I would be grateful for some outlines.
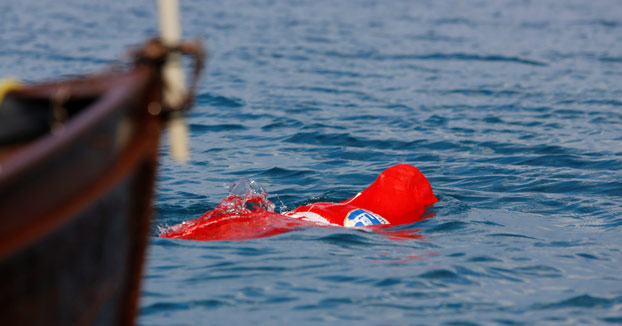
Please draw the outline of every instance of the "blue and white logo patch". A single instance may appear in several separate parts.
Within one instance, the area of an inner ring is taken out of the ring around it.
[[[386,224],[390,224],[388,221],[379,215],[373,213],[362,209],[356,209],[349,212],[346,216],[344,220],[344,227],[356,227],[373,225]]]

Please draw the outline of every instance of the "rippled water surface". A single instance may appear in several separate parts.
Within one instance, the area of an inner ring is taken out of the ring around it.
[[[199,89],[197,104],[189,116],[193,158],[187,166],[174,163],[163,148],[156,204],[157,213],[141,297],[139,325],[355,324],[370,325],[595,325],[622,324],[622,3],[610,1],[205,1],[181,1],[185,35],[205,38],[211,51],[208,74]],[[197,242],[156,238],[157,228],[197,217],[226,197],[228,184],[245,176],[263,184],[279,210],[313,202],[345,200],[364,188],[384,169],[399,162],[416,165],[429,179],[440,201],[432,208],[433,218],[397,229],[419,231],[423,238],[397,241],[378,234],[346,229],[311,228],[270,238],[239,242]],[[74,0],[61,2],[27,0],[0,2],[0,72],[30,80],[101,69],[118,60],[128,45],[137,44],[156,31],[154,4],[150,1],[99,2]]]

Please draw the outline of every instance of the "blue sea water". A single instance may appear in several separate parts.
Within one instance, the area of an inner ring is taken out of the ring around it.
[[[192,160],[184,166],[172,161],[163,143],[156,201],[157,212],[144,279],[138,323],[142,325],[323,325],[622,325],[622,3],[615,0],[591,1],[325,1],[212,1],[182,0],[184,35],[205,39],[211,52],[207,73],[199,88],[195,107],[189,114]],[[269,238],[238,242],[198,242],[157,238],[158,228],[198,217],[226,197],[228,184],[246,176],[262,184],[279,211],[314,202],[345,200],[366,187],[385,168],[402,162],[417,166],[429,179],[440,200],[431,210],[435,217],[396,229],[419,231],[421,239],[394,240],[378,234],[349,229],[310,228]],[[128,45],[137,44],[157,31],[154,1],[140,0],[117,2],[8,0],[0,3],[0,74],[33,80],[103,69],[121,58]]]

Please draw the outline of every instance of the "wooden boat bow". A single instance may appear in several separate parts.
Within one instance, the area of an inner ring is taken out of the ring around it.
[[[159,139],[163,124],[173,113],[185,110],[190,106],[203,64],[204,53],[199,43],[185,43],[175,46],[164,46],[159,40],[153,40],[134,53],[134,62],[129,69],[27,86],[9,92],[0,107],[0,151],[0,280],[0,324],[40,325],[59,324],[94,325],[128,325],[133,324],[147,239],[150,231],[153,187],[158,156]],[[181,106],[173,107],[162,105],[162,92],[166,85],[162,78],[162,67],[170,53],[183,53],[195,57],[195,66],[189,93]],[[26,127],[20,128],[15,121],[23,121]]]

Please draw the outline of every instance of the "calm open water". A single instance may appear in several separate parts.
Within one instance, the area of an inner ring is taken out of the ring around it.
[[[317,324],[404,325],[622,325],[622,5],[619,1],[285,1],[187,1],[182,4],[184,35],[205,38],[211,51],[209,72],[200,87],[196,106],[189,115],[193,158],[187,166],[174,163],[163,148],[156,204],[157,213],[145,275],[139,325],[313,325]],[[397,241],[378,234],[346,229],[311,228],[270,238],[240,242],[196,242],[156,238],[157,228],[200,216],[226,196],[228,184],[244,176],[260,181],[279,210],[312,202],[346,200],[372,182],[383,169],[398,163],[414,164],[428,177],[440,201],[432,208],[433,218],[397,229],[419,230],[423,238]],[[115,62],[126,49],[157,32],[154,3],[146,0],[121,2],[8,0],[0,3],[0,73],[32,80],[101,69]]]

